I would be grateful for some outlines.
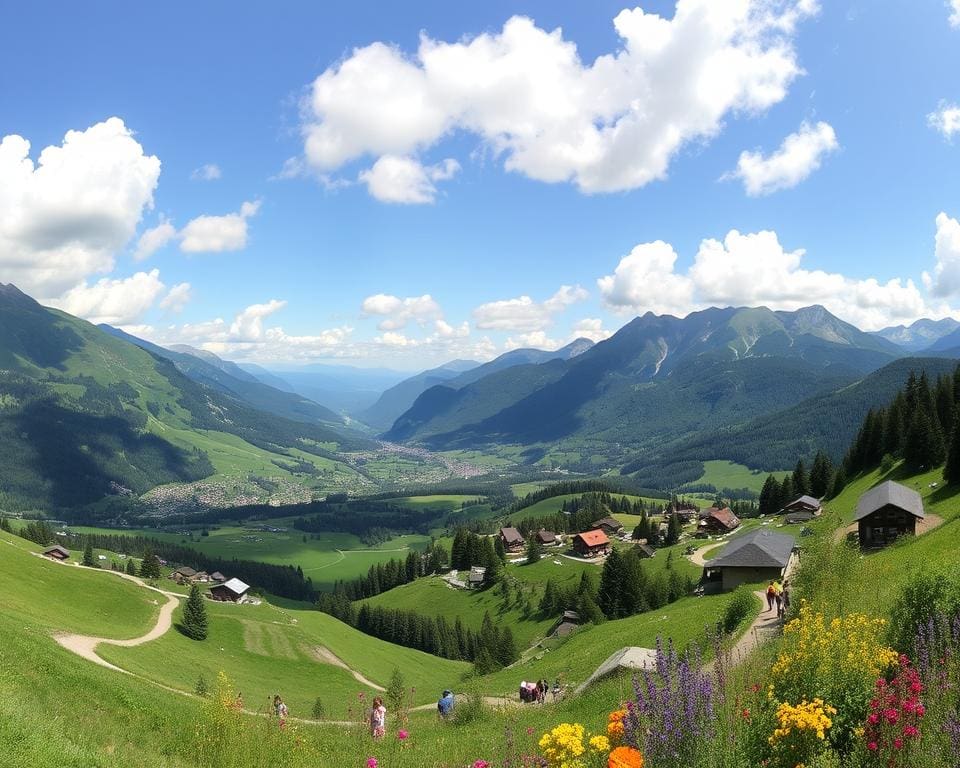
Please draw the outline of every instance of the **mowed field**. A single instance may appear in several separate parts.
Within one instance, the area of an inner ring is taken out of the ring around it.
[[[704,462],[705,473],[697,480],[695,484],[711,484],[719,491],[725,488],[735,489],[747,488],[759,494],[768,475],[773,474],[779,481],[790,472],[784,471],[770,473],[758,470],[752,470],[745,466],[724,460],[714,460]]]

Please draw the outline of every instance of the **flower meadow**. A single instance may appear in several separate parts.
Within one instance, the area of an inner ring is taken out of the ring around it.
[[[270,716],[255,718],[238,711],[230,680],[221,674],[213,694],[204,701],[195,726],[193,750],[199,765],[220,768],[256,765],[313,766],[355,766],[359,768],[870,768],[955,768],[960,747],[960,618],[938,617],[920,627],[907,655],[886,644],[892,634],[886,620],[856,612],[829,618],[802,601],[778,639],[735,668],[717,638],[707,662],[700,648],[678,649],[670,641],[657,642],[655,664],[618,686],[622,699],[593,714],[570,720],[559,717],[547,727],[535,728],[529,722],[545,722],[564,709],[537,707],[488,710],[443,722],[407,709],[390,710],[386,736],[372,740],[362,711],[365,701],[359,694],[354,721],[319,726],[291,719],[282,727]]]

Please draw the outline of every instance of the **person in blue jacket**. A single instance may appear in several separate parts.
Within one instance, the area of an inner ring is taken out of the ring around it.
[[[449,690],[444,690],[437,706],[438,713],[441,718],[446,719],[452,715],[454,707],[454,694]]]

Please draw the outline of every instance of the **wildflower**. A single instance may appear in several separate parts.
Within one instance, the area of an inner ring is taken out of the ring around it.
[[[486,760],[478,759],[472,764],[472,768],[489,768],[489,764]]]
[[[643,768],[644,764],[644,758],[642,753],[638,750],[632,747],[624,746],[620,746],[611,751],[608,757],[607,768]]]
[[[597,735],[590,738],[589,743],[593,750],[598,753],[605,753],[610,751],[610,743],[608,737],[601,735]]]
[[[366,763],[367,768],[378,768],[378,762],[375,757],[369,757]]]
[[[402,741],[407,739],[409,735],[408,731],[402,729],[397,732],[397,739]]]

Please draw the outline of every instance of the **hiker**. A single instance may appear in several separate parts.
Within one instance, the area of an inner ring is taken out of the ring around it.
[[[776,593],[776,589],[774,585],[774,581],[771,579],[766,590],[766,595],[768,610],[773,611],[774,607]]]
[[[378,696],[373,699],[372,708],[370,718],[371,734],[373,738],[377,739],[382,738],[385,734],[385,727],[386,709],[383,704],[382,698]]]
[[[561,687],[560,682],[558,677],[553,684],[552,693],[552,701],[555,702],[560,695],[561,691]]]
[[[288,708],[279,695],[276,695],[274,700],[275,710],[279,723],[279,727],[282,731],[286,725],[286,720],[288,716]]]
[[[790,606],[789,589],[787,581],[784,581],[780,598],[781,604],[780,616],[784,618]]]
[[[538,703],[545,704],[547,691],[549,690],[549,685],[546,679],[541,679],[538,683]]]
[[[442,696],[438,701],[437,708],[439,717],[442,719],[447,719],[452,715],[455,703],[453,694],[450,690],[446,689],[442,692]]]
[[[234,706],[237,712],[243,712],[243,701],[242,692],[238,691]]]

